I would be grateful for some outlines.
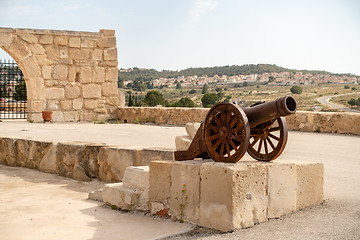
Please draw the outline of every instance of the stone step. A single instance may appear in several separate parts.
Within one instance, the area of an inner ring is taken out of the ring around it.
[[[127,168],[126,168],[122,182],[123,182],[123,185],[129,188],[141,190],[148,191],[150,187],[149,180],[149,166],[132,166]]]
[[[142,166],[140,167],[128,167],[125,171],[123,182],[119,183],[106,184],[104,188],[94,191],[89,194],[89,199],[98,201],[102,201],[108,204],[113,205],[123,210],[132,211],[130,210],[148,211],[149,207],[148,205],[149,185],[149,166]]]

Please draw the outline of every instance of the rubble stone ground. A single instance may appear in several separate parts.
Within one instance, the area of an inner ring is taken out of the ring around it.
[[[202,228],[196,228],[188,233],[178,234],[191,229],[190,225],[182,225],[168,220],[157,219],[112,210],[94,201],[86,200],[89,191],[102,187],[99,182],[93,181],[89,183],[85,183],[33,170],[0,166],[0,232],[11,239],[136,239],[135,234],[144,234],[137,239],[154,239],[166,236],[170,239],[269,239],[269,237],[276,239],[360,239],[360,136],[354,136],[334,134],[312,133],[295,132],[291,131],[285,151],[280,159],[323,163],[325,168],[324,191],[325,203],[319,206],[305,209],[290,215],[248,228],[228,233],[224,233]],[[162,147],[175,148],[175,136],[186,134],[184,127],[154,126],[122,124],[39,124],[20,122],[4,121],[0,124],[2,137],[13,137],[30,138],[36,140],[69,141],[86,141],[100,143],[143,146],[148,147]],[[162,229],[170,231],[168,234],[156,233]],[[175,228],[174,232],[169,230],[171,223]]]

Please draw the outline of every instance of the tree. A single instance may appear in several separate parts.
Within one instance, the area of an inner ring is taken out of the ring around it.
[[[357,100],[353,98],[351,98],[348,102],[349,105],[353,106],[357,105],[355,106],[360,106],[360,98],[357,99]]]
[[[195,103],[189,98],[187,97],[183,97],[185,98],[182,98],[178,101],[171,105],[174,107],[187,107],[192,108],[190,107],[195,107]]]
[[[189,91],[189,94],[196,94],[198,92],[194,89],[193,89]]]
[[[26,101],[27,99],[27,95],[26,86],[25,82],[22,82],[18,84],[15,88],[15,92],[13,98],[17,101]]]
[[[176,85],[176,89],[181,89],[182,88],[181,83],[178,82]]]
[[[149,106],[164,105],[166,104],[165,100],[162,93],[160,91],[154,90],[150,90],[152,91],[148,91],[144,99],[144,103]]]
[[[345,85],[344,88],[345,89],[350,89],[350,86],[349,85]]]
[[[208,88],[207,84],[205,84],[202,89],[202,94],[206,94],[208,92]]]
[[[301,94],[303,90],[302,89],[300,86],[294,86],[290,88],[291,93],[296,94]]]
[[[215,93],[207,93],[205,94],[204,94],[201,100],[202,103],[204,107],[208,108],[213,106],[215,104],[220,100],[218,95]]]

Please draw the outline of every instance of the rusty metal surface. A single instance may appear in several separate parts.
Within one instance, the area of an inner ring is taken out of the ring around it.
[[[204,139],[207,152],[214,161],[233,163],[238,161],[246,152],[249,142],[249,137],[250,129],[247,117],[241,108],[234,104],[230,103],[219,103],[210,110],[205,120],[204,129]]]
[[[205,120],[201,125],[196,134],[188,150],[186,151],[175,151],[175,160],[190,160],[198,157],[205,158],[209,157],[215,161],[231,163],[235,163],[241,159],[246,151],[254,158],[261,161],[271,161],[277,158],[283,151],[287,142],[288,130],[284,116],[292,114],[296,112],[296,102],[294,98],[290,96],[284,96],[273,101],[265,103],[259,103],[242,110],[238,105],[230,103],[221,103],[217,104],[210,109]]]

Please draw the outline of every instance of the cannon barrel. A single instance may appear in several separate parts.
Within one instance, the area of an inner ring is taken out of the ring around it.
[[[247,116],[249,122],[250,128],[256,127],[258,125],[262,123],[276,119],[281,116],[286,116],[295,113],[296,109],[296,100],[291,96],[284,96],[273,101],[259,104],[251,107],[245,108],[244,111]]]

